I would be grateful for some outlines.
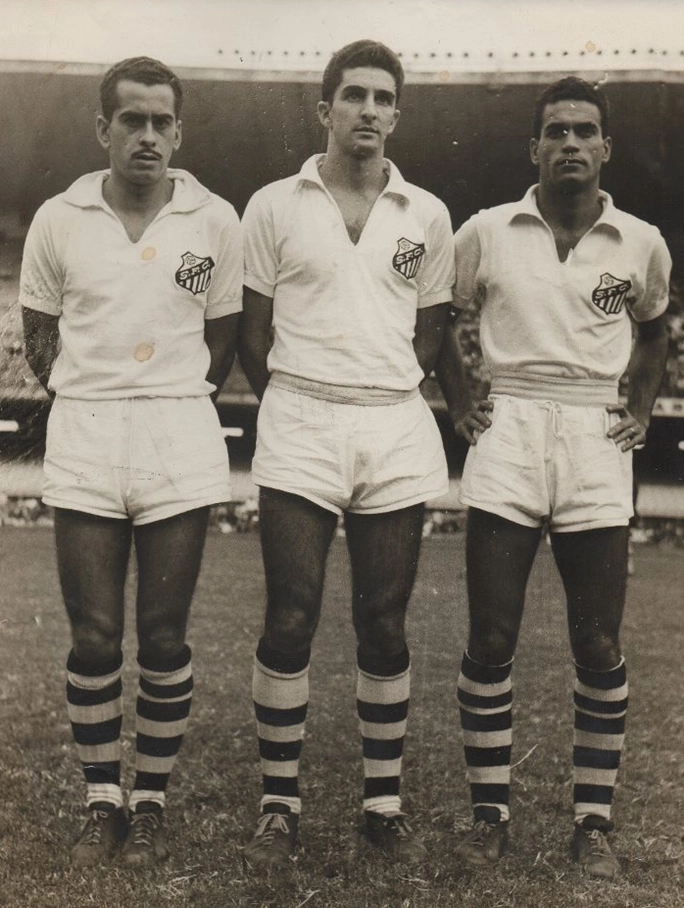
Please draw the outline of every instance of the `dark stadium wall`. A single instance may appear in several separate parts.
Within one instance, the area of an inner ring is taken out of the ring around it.
[[[447,203],[455,227],[478,209],[518,198],[536,177],[528,156],[532,107],[540,84],[506,82],[504,75],[492,82],[456,85],[409,84],[403,92],[401,124],[388,144],[388,152],[408,179],[435,193]],[[319,91],[317,83],[186,80],[183,146],[174,160],[242,211],[251,193],[266,183],[296,172],[305,158],[325,146],[315,112]],[[107,165],[94,136],[99,76],[5,72],[0,74],[0,164],[4,178],[0,186],[0,215],[18,217],[25,228],[41,201],[62,190],[80,174]],[[616,82],[605,87],[612,106],[614,153],[602,182],[620,206],[660,227],[672,249],[676,276],[684,276],[684,169],[681,165],[681,150],[684,146],[684,84],[652,82]]]

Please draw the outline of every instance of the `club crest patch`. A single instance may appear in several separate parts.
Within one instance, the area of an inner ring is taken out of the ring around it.
[[[425,245],[421,243],[415,243],[403,237],[398,242],[398,248],[392,260],[393,268],[397,271],[404,277],[410,280],[415,277],[421,260],[425,253]]]
[[[178,285],[196,295],[207,290],[211,284],[212,274],[215,264],[211,257],[200,257],[189,251],[182,255],[182,264],[175,274],[175,280]]]
[[[599,285],[592,291],[592,302],[605,313],[610,315],[619,313],[623,308],[627,295],[633,285],[630,280],[617,278],[607,272],[601,275]]]

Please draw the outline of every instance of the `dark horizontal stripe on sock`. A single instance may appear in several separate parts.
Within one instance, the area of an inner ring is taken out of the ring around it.
[[[357,664],[359,669],[365,673],[379,677],[391,678],[405,673],[408,669],[410,665],[410,654],[406,647],[397,655],[390,657],[372,656],[364,653],[359,646],[357,649]]]
[[[139,733],[136,736],[136,751],[147,756],[160,757],[170,757],[178,754],[183,739],[183,735],[178,735],[170,737],[157,737]]]
[[[294,798],[299,797],[298,779],[290,777],[285,778],[267,775],[263,775],[263,791],[265,795],[287,798]]]
[[[513,699],[512,690],[496,696],[478,695],[459,688],[457,693],[458,697],[458,702],[465,707],[487,709],[493,709],[509,705],[511,704]]]
[[[616,701],[607,701],[597,700],[580,694],[575,691],[574,698],[574,704],[578,709],[610,715],[622,713],[626,711],[628,704],[628,699],[624,698]]]
[[[254,702],[255,715],[258,722],[267,725],[279,728],[298,725],[304,723],[307,712],[308,704],[286,709],[264,706],[258,703]]]
[[[165,773],[156,773],[137,771],[135,777],[134,790],[143,791],[165,792],[169,779],[169,774]]]
[[[492,684],[502,682],[508,678],[511,673],[512,667],[512,663],[501,666],[491,666],[478,663],[474,661],[465,653],[464,654],[461,666],[461,670],[465,677],[474,682],[485,684]]]
[[[260,757],[267,760],[282,762],[289,762],[298,759],[302,748],[302,742],[301,738],[297,740],[289,742],[277,742],[259,738],[258,740]]]
[[[589,715],[578,711],[575,715],[574,727],[578,730],[598,734],[620,735],[625,733],[625,716],[613,718],[601,718]]]
[[[116,700],[122,695],[122,683],[120,677],[113,682],[105,687],[94,690],[81,688],[74,685],[68,680],[66,688],[68,703],[75,706],[94,706]]]
[[[615,750],[602,750],[594,748],[575,746],[573,748],[573,765],[577,767],[614,770],[618,769],[622,752]]]
[[[289,654],[281,653],[271,648],[262,638],[259,642],[257,648],[256,657],[263,667],[279,674],[296,674],[304,671],[308,665],[310,660],[310,647],[300,653]]]
[[[402,737],[387,740],[363,737],[362,741],[363,757],[367,759],[384,761],[389,760],[393,760],[401,758],[403,752],[404,738]]]
[[[140,695],[137,699],[136,709],[137,715],[143,718],[159,722],[169,722],[181,720],[187,718],[190,712],[192,701],[190,697],[182,700],[169,703],[165,702],[150,701]]]
[[[120,785],[120,763],[116,760],[107,762],[83,764],[84,775],[87,783],[92,784],[109,784]]]
[[[506,730],[512,728],[512,712],[508,710],[498,713],[482,715],[473,713],[461,708],[460,712],[461,726],[464,731],[483,732],[490,732]]]
[[[367,799],[386,796],[398,796],[400,788],[400,778],[397,776],[390,776],[386,777],[368,777],[364,779],[364,799]]]
[[[380,724],[389,724],[403,721],[408,717],[409,703],[408,699],[394,703],[384,704],[370,703],[357,699],[357,707],[358,715],[361,721]]]
[[[184,697],[189,695],[193,689],[193,680],[192,676],[181,682],[174,684],[157,684],[149,681],[148,679],[141,675],[139,679],[140,690],[147,695],[159,699],[167,699]]]
[[[491,804],[508,805],[510,790],[509,785],[503,784],[471,783],[470,785],[472,804]]]
[[[102,660],[95,663],[80,659],[76,655],[72,649],[69,653],[67,660],[67,671],[75,674],[93,678],[106,676],[117,671],[122,667],[123,661],[123,656],[120,651],[116,656],[109,660]]]
[[[479,767],[505,766],[510,764],[512,747],[509,745],[489,748],[480,747],[464,746],[464,753],[467,766]]]
[[[91,723],[71,723],[74,740],[77,744],[91,746],[107,744],[117,741],[120,735],[122,723],[121,715],[109,720]]]
[[[626,683],[627,678],[625,662],[623,664],[611,670],[603,672],[599,671],[594,671],[575,665],[576,675],[581,683],[589,687],[604,690],[614,689],[620,687]]]
[[[581,803],[605,805],[610,805],[612,802],[614,790],[612,786],[605,786],[585,784],[575,784],[573,787],[573,803]]]

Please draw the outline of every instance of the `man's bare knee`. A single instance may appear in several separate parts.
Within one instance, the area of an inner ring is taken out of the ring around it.
[[[573,653],[576,662],[583,667],[597,671],[608,671],[617,666],[621,658],[621,652],[618,640],[606,633],[589,630],[585,632],[574,632],[572,641]]]
[[[468,648],[468,652],[472,659],[486,665],[502,665],[510,661],[514,656],[516,644],[516,634],[508,628],[492,628],[485,632],[481,631],[471,632]]]
[[[387,656],[395,655],[403,651],[406,645],[404,629],[405,620],[405,612],[403,608],[396,610],[356,614],[354,623],[358,641],[361,647],[369,654]]]
[[[81,622],[72,625],[72,644],[74,652],[78,658],[84,662],[94,664],[112,661],[118,657],[121,651],[122,637],[122,630],[116,623],[101,621]]]
[[[185,645],[185,624],[179,625],[167,620],[138,621],[138,647],[142,659],[155,662],[165,662],[174,659]]]
[[[300,652],[310,647],[314,636],[317,624],[317,610],[312,610],[291,606],[267,609],[264,634],[264,638],[269,646],[276,651],[289,654]]]

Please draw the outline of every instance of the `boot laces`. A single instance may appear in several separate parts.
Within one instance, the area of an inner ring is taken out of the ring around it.
[[[286,817],[280,814],[272,813],[266,813],[261,816],[258,821],[255,833],[255,838],[261,838],[267,845],[274,839],[276,832],[280,832],[286,835],[290,832]]]
[[[133,814],[130,823],[132,830],[132,841],[134,845],[151,846],[154,834],[160,825],[158,817],[154,813],[150,813]]]
[[[101,840],[103,823],[110,817],[110,812],[96,809],[92,811],[88,821],[88,825],[82,840],[84,844],[91,845],[99,845]]]
[[[487,842],[490,835],[495,828],[494,824],[487,823],[486,820],[480,820],[475,823],[467,837],[468,840],[474,844],[479,845],[485,845]]]
[[[598,829],[591,829],[587,834],[591,844],[591,854],[600,856],[605,855],[613,855],[605,835]]]
[[[406,839],[410,837],[412,830],[406,818],[403,814],[399,814],[387,818],[386,825],[399,839]]]

